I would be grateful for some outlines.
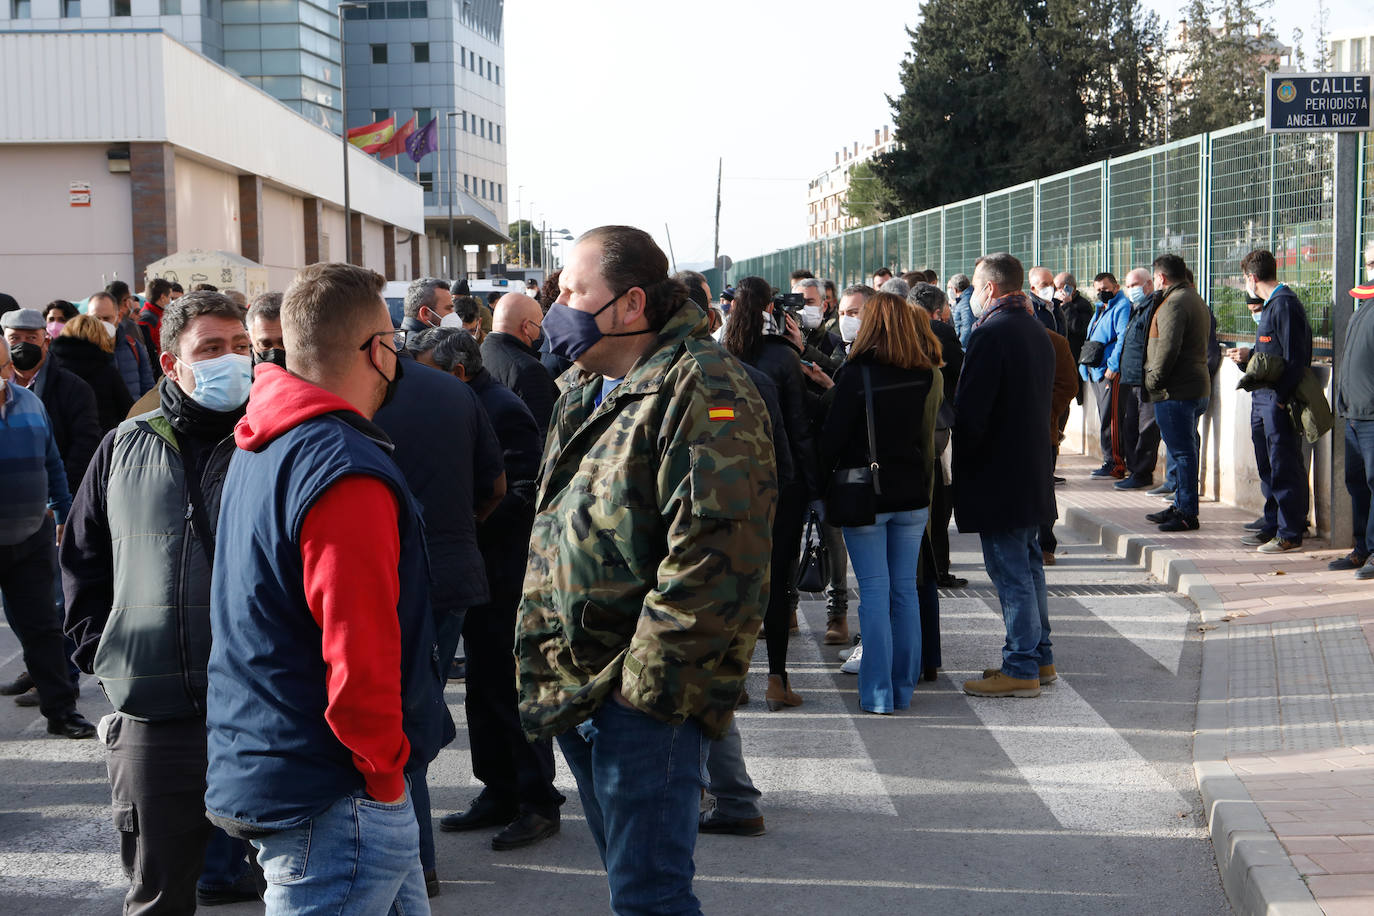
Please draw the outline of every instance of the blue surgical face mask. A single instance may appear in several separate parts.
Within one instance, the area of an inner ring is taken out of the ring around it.
[[[549,352],[564,359],[575,362],[604,337],[621,337],[655,333],[649,329],[633,332],[603,333],[596,324],[595,318],[619,300],[625,293],[621,293],[591,314],[556,301],[550,308],[543,321],[543,334],[549,342]]]
[[[247,355],[231,353],[210,359],[184,364],[190,367],[197,384],[190,398],[211,411],[226,412],[235,410],[247,402],[252,383],[252,359]]]
[[[1259,325],[1261,320],[1262,314],[1262,310],[1260,311],[1251,311],[1251,316],[1255,324]]]
[[[1127,296],[1131,303],[1137,305],[1144,301],[1145,295],[1142,288],[1138,286],[1124,288]]]

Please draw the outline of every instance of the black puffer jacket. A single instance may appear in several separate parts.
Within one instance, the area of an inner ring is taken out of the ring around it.
[[[79,337],[60,336],[51,342],[50,349],[62,367],[84,380],[91,388],[95,396],[98,420],[102,434],[116,427],[128,414],[134,402],[114,362],[113,354],[103,351],[99,346]]]
[[[1120,367],[1120,382],[1123,384],[1144,387],[1145,362],[1150,326],[1156,309],[1163,298],[1162,291],[1157,291],[1144,298],[1139,305],[1132,304],[1129,318],[1126,330],[1122,333]]]

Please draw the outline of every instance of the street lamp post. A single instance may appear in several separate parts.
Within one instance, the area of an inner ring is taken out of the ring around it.
[[[344,11],[350,9],[365,9],[368,3],[352,1],[339,3],[337,10],[340,46],[340,89],[341,133],[343,157],[343,199],[345,230],[345,249],[346,261],[351,264],[353,260],[353,250],[351,228],[351,204],[349,174],[349,149],[347,121],[346,86],[346,44],[344,34]]]
[[[453,204],[455,189],[456,167],[456,151],[452,149],[453,143],[450,143],[450,155],[454,158],[450,159],[448,199],[448,227],[449,269],[450,279],[456,278],[455,269],[454,225]],[[461,112],[449,110],[446,114],[448,121],[448,134],[451,139],[455,137],[453,121]]]

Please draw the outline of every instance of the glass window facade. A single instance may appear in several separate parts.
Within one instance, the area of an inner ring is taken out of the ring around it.
[[[338,132],[342,125],[338,94],[340,49],[337,34],[337,20],[327,0],[221,0],[220,7],[223,24],[224,64],[321,125]],[[184,0],[158,0],[162,3],[181,7]]]

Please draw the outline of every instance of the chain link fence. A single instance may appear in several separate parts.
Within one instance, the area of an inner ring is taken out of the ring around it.
[[[1166,252],[1184,257],[1217,317],[1220,335],[1244,339],[1253,334],[1238,263],[1251,248],[1267,248],[1276,255],[1280,277],[1305,303],[1316,338],[1329,339],[1332,310],[1334,134],[1266,134],[1258,121],[1160,146],[805,245],[737,262],[731,276],[759,275],[778,288],[787,287],[791,270],[803,266],[842,285],[867,281],[875,268],[935,269],[943,280],[956,273],[972,274],[976,258],[990,251],[1009,251],[1029,267],[1040,263],[1056,272],[1068,269],[1085,287],[1097,273],[1107,269],[1119,278]],[[1374,145],[1368,132],[1361,137],[1360,245],[1374,240]]]

